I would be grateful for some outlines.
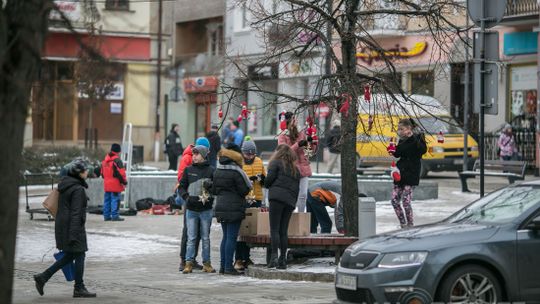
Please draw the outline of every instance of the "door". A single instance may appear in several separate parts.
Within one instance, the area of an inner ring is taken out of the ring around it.
[[[523,229],[517,231],[517,252],[518,274],[521,298],[519,299],[525,301],[539,301],[540,299],[540,232],[527,229]]]
[[[217,101],[217,96],[214,92],[209,94],[198,94],[195,96],[196,108],[196,121],[195,136],[196,138],[204,136],[210,131],[212,117],[211,113],[213,108]]]

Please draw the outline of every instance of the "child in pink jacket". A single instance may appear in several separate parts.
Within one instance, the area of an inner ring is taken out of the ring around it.
[[[314,153],[317,151],[317,144],[313,141],[311,137],[307,136],[302,132],[298,131],[296,120],[292,112],[285,112],[284,117],[288,128],[278,136],[278,145],[283,144],[289,145],[296,154],[298,159],[297,164],[301,178],[300,180],[299,193],[297,201],[297,207],[299,212],[305,212],[309,178],[312,174],[310,162],[305,150],[310,146]]]

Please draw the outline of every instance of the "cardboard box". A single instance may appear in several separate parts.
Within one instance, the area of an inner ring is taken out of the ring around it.
[[[269,212],[261,212],[259,208],[248,208],[246,211],[246,216],[241,225],[240,232],[240,236],[249,235],[270,235],[270,227]],[[291,236],[308,236],[310,233],[310,227],[311,213],[293,213],[289,222],[288,235]]]

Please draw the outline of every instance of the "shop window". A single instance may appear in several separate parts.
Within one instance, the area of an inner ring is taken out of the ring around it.
[[[105,8],[109,10],[129,10],[129,0],[106,0],[105,4]]]
[[[509,110],[508,113],[510,114],[509,121],[516,127],[528,129],[534,129],[535,125],[537,109],[537,75],[536,66],[520,66],[511,68],[511,86]]]
[[[417,94],[421,95],[434,96],[434,75],[433,71],[426,71],[422,72],[416,72],[410,73],[411,87],[411,94]]]

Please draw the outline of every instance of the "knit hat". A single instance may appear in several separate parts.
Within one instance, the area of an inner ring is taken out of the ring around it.
[[[196,139],[195,146],[200,146],[200,145],[204,146],[209,149],[210,148],[210,144],[209,140],[205,137],[200,137]]]
[[[239,122],[235,120],[234,122],[233,120],[233,125],[237,127],[238,129],[240,125],[240,123]]]
[[[198,145],[193,148],[192,147],[192,152],[195,153],[199,153],[202,157],[206,159],[207,156],[209,151],[208,147],[207,147],[203,145]]]
[[[247,136],[246,136],[244,140],[244,142],[241,149],[243,153],[250,154],[257,154],[257,149],[256,144],[252,141],[251,137]]]
[[[115,143],[113,143],[110,150],[111,152],[120,153],[121,151],[121,146],[119,144]]]
[[[240,155],[242,152],[241,148],[237,145],[233,143],[229,143],[226,147],[227,150],[231,150],[239,153]]]
[[[67,175],[74,177],[78,177],[80,174],[88,170],[87,164],[84,160],[80,159],[75,159],[67,165],[66,166],[67,171]]]

